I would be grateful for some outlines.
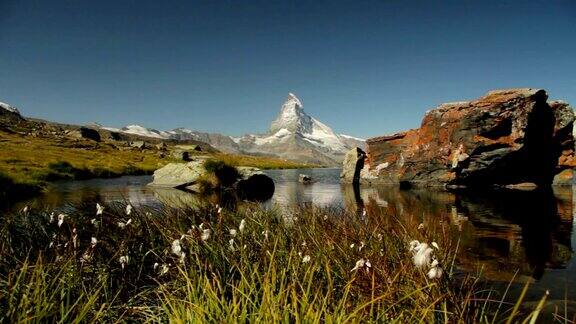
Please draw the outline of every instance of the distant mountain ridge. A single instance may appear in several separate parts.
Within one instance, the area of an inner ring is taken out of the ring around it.
[[[289,93],[276,119],[272,121],[269,131],[264,134],[250,134],[239,137],[235,137],[214,133],[200,132],[183,128],[179,128],[169,131],[160,131],[143,127],[138,125],[131,125],[119,129],[107,127],[100,127],[107,130],[161,139],[186,140],[198,140],[209,144],[219,150],[230,153],[240,153],[270,155],[288,159],[331,166],[340,165],[346,152],[355,146],[364,147],[365,140],[347,135],[337,134],[328,126],[307,114],[304,110],[301,100],[293,94]]]

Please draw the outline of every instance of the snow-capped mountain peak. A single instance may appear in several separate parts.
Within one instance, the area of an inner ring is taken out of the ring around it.
[[[307,133],[312,131],[312,119],[304,112],[302,103],[299,98],[292,93],[289,93],[287,98],[283,105],[277,118],[271,123],[270,132],[275,133],[284,128],[292,132],[305,132]]]

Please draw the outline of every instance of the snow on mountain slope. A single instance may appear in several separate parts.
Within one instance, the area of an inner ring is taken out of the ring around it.
[[[139,125],[130,125],[118,130],[116,130],[124,133],[143,136],[148,137],[163,139],[167,139],[171,136],[168,132],[160,131],[153,129],[149,129]],[[103,128],[111,131],[115,130],[112,128]]]
[[[360,138],[347,135],[343,134],[338,135],[344,138],[358,141],[363,142],[366,140],[361,138]]]

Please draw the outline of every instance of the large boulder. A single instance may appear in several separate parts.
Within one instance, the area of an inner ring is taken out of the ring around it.
[[[97,142],[101,142],[101,137],[99,132],[96,130],[91,128],[85,127],[81,127],[78,129],[69,131],[68,134],[69,137],[79,139],[85,139],[92,140]]]
[[[272,179],[266,175],[260,173],[256,173],[251,175],[244,179],[239,180],[235,186],[237,195],[240,199],[252,201],[265,201],[269,199],[273,196],[275,189],[275,185]]]
[[[347,183],[358,183],[360,179],[360,173],[364,165],[366,154],[363,150],[357,147],[347,152],[344,159],[342,171],[340,177],[342,182]]]
[[[181,189],[186,189],[195,185],[202,176],[206,174],[206,171],[204,167],[204,160],[196,160],[186,163],[171,163],[155,171],[153,175],[153,182],[148,185],[159,187],[163,187]]]
[[[574,158],[574,140],[572,134],[574,114],[568,106],[557,102],[547,103],[548,96],[543,89],[510,89],[493,91],[475,101],[444,104],[426,113],[420,128],[392,135],[367,139],[367,158],[360,175],[362,181],[370,183],[396,183],[414,185],[438,185],[463,186],[507,185],[522,183],[531,183],[541,186],[550,185],[557,174],[571,170]]]

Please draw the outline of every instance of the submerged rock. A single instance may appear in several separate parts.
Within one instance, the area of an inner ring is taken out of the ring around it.
[[[532,183],[538,186],[550,185],[556,175],[571,169],[574,163],[574,139],[572,133],[574,114],[567,104],[556,102],[547,103],[547,93],[542,89],[511,89],[493,91],[475,101],[444,104],[426,113],[420,128],[388,136],[375,137],[367,140],[367,157],[360,173],[360,181],[368,183],[393,183],[411,185],[433,185],[468,186],[503,185],[523,183]],[[343,178],[352,179],[351,172],[354,159],[351,152],[350,161],[344,165]]]
[[[312,178],[308,175],[304,174],[300,174],[299,177],[299,182],[305,184],[311,184],[312,182]]]

